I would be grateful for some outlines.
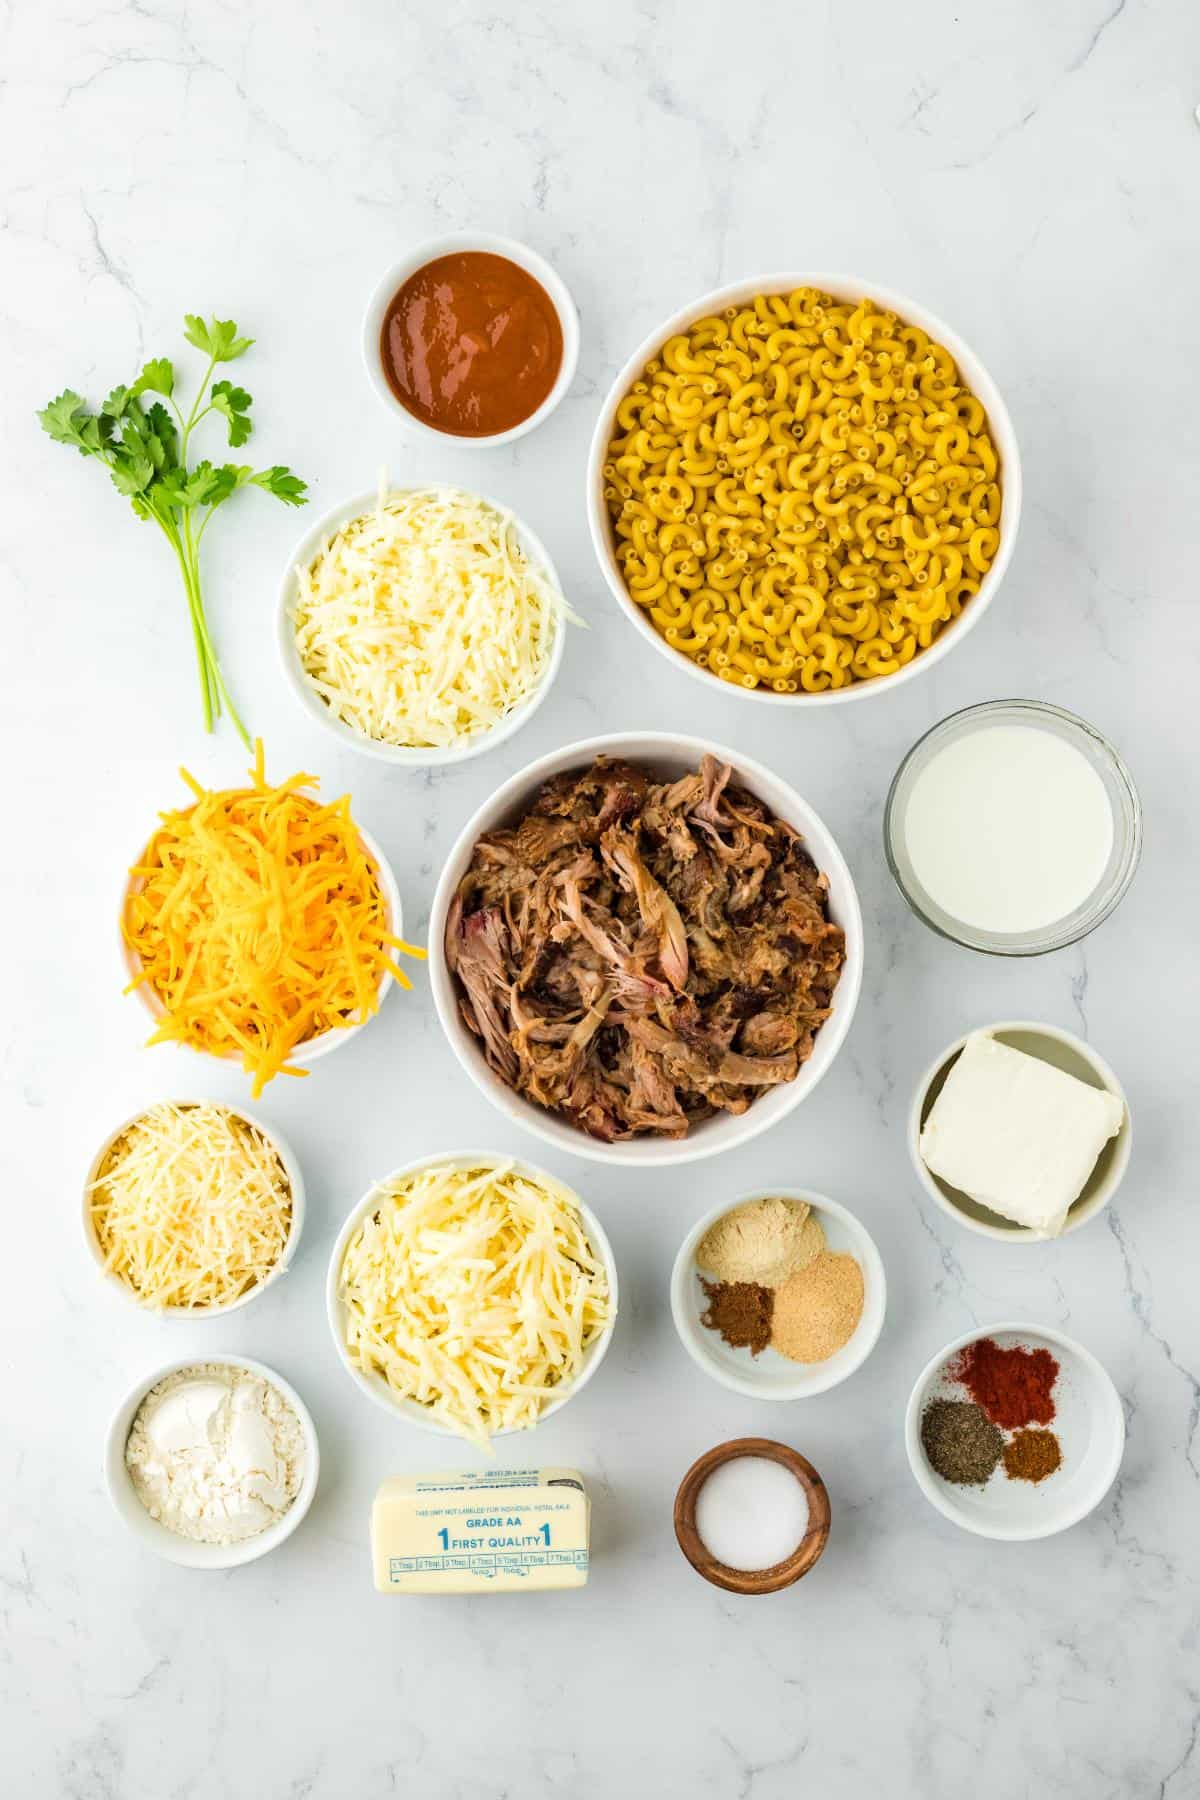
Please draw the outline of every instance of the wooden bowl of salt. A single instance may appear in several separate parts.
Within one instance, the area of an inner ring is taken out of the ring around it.
[[[679,1486],[674,1505],[674,1527],[679,1547],[694,1570],[714,1585],[731,1592],[749,1595],[775,1592],[794,1584],[811,1569],[823,1553],[829,1534],[831,1510],[828,1493],[820,1474],[804,1456],[785,1444],[757,1437],[727,1441],[707,1451],[690,1467]],[[785,1472],[801,1493],[793,1494],[779,1472]]]

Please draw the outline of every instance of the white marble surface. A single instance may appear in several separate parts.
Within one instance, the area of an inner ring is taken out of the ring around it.
[[[0,896],[11,978],[0,1038],[5,1235],[0,1567],[3,1792],[14,1800],[337,1800],[790,1795],[1184,1800],[1200,1791],[1197,1619],[1200,1353],[1197,1330],[1194,755],[1198,649],[1194,562],[1200,15],[1186,0],[1018,0],[1006,5],[553,5],[16,0],[0,16],[5,433],[0,553],[10,654],[2,720],[9,819]],[[236,373],[255,395],[259,454],[305,473],[321,507],[393,473],[473,480],[526,512],[593,628],[573,638],[554,699],[518,741],[433,782],[333,752],[284,693],[271,645],[275,588],[298,522],[265,496],[240,496],[211,537],[208,588],[229,671],[279,774],[303,764],[354,801],[398,868],[415,931],[452,833],[497,780],[566,738],[605,728],[698,728],[773,763],[826,815],[861,882],[871,959],[859,1016],[836,1068],[811,1103],[746,1152],[653,1180],[557,1159],[603,1214],[620,1260],[625,1303],[613,1354],[587,1395],[504,1458],[577,1462],[595,1490],[593,1583],[583,1595],[403,1605],[373,1595],[366,1560],[367,1505],[382,1475],[439,1462],[445,1449],[371,1409],[334,1362],[321,1288],[335,1225],[372,1177],[426,1150],[482,1142],[537,1153],[462,1080],[420,986],[302,1085],[276,1084],[262,1105],[298,1147],[311,1183],[308,1237],[288,1282],[225,1326],[153,1324],[102,1290],[80,1247],[78,1186],[91,1147],[116,1117],[163,1093],[241,1094],[239,1077],[142,1048],[137,1004],[122,998],[112,930],[120,869],[177,788],[177,762],[224,782],[244,766],[233,738],[201,739],[181,596],[159,540],[131,519],[100,476],[39,435],[32,410],[69,382],[99,394],[152,353],[178,354],[182,312],[232,313],[260,342]],[[605,594],[586,538],[581,473],[597,399],[633,342],[691,294],[744,272],[803,265],[852,269],[918,296],[976,344],[1007,394],[1024,450],[1027,514],[1004,592],[976,634],[930,676],[863,706],[780,721],[648,658]],[[925,933],[891,890],[880,852],[880,801],[897,760],[920,730],[957,705],[1010,693],[1052,698],[1096,721],[1128,755],[1147,808],[1144,867],[1121,912],[1082,949],[1023,966],[972,957]],[[1128,1083],[1138,1140],[1126,1187],[1108,1215],[1059,1246],[1005,1250],[953,1228],[915,1188],[902,1128],[917,1070],[962,1028],[1007,1015],[1035,1016],[1085,1032]],[[920,1497],[903,1458],[902,1413],[911,1380],[937,1345],[974,1324],[1023,1315],[1067,1327],[1106,1362],[1127,1401],[1130,1443],[1119,1485],[1088,1522],[1048,1543],[994,1547],[954,1531]],[[580,377],[554,422],[506,454],[413,448],[369,393],[358,359],[359,312],[377,275],[413,238],[470,223],[528,238],[563,270],[584,318]],[[705,1382],[675,1340],[666,1304],[669,1261],[689,1220],[721,1196],[767,1180],[810,1183],[861,1211],[888,1263],[891,1311],[875,1356],[843,1390],[792,1408],[750,1404]],[[160,1360],[216,1347],[275,1363],[313,1406],[325,1456],[312,1516],[282,1553],[213,1578],[153,1561],[121,1530],[98,1477],[102,1433],[119,1394]],[[744,1431],[777,1434],[805,1450],[829,1480],[835,1524],[825,1561],[796,1591],[760,1602],[725,1599],[689,1572],[671,1537],[673,1487],[699,1450]]]

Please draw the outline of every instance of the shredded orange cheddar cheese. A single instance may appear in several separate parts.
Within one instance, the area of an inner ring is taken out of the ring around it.
[[[328,1031],[358,1025],[376,1011],[388,976],[407,989],[412,985],[392,953],[425,956],[394,935],[377,868],[367,853],[350,813],[348,796],[324,806],[300,790],[317,786],[316,778],[300,772],[278,786],[267,784],[259,740],[251,787],[214,792],[203,789],[184,769],[180,774],[196,796],[194,806],[160,814],[161,825],[131,875],[122,931],[138,972],[130,986],[148,985],[162,1019],[148,1042],[179,1041],[221,1057],[240,1057],[257,1097],[274,1075],[307,1073],[288,1061],[296,1048]]]

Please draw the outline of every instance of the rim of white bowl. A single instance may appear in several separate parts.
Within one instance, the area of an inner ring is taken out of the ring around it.
[[[89,1164],[82,1193],[82,1219],[85,1244],[107,1288],[117,1292],[139,1312],[173,1321],[186,1321],[227,1316],[251,1304],[288,1271],[297,1253],[306,1214],[305,1189],[300,1165],[288,1141],[257,1115],[236,1104],[207,1097],[154,1100],[137,1109],[108,1134]],[[122,1279],[106,1267],[94,1226],[90,1195],[104,1161],[117,1139],[151,1110],[162,1103],[181,1109],[199,1107],[221,1107],[257,1129],[278,1154],[291,1189],[291,1224],[279,1258],[265,1278],[250,1291],[227,1303],[196,1308],[174,1306],[158,1309],[146,1306]]]
[[[920,1490],[931,1505],[956,1526],[975,1535],[1000,1541],[1024,1542],[1054,1536],[1080,1522],[1100,1505],[1115,1481],[1124,1453],[1126,1430],[1123,1403],[1111,1376],[1095,1355],[1077,1340],[1054,1328],[1040,1324],[1002,1321],[976,1327],[947,1343],[925,1365],[912,1388],[905,1411],[905,1444],[910,1468]],[[1088,1499],[1030,1526],[987,1524],[960,1510],[930,1471],[920,1441],[920,1420],[928,1390],[941,1368],[957,1352],[984,1337],[998,1337],[1009,1334],[1031,1344],[1043,1343],[1064,1350],[1078,1359],[1110,1406],[1112,1448],[1101,1475]]]
[[[1124,1179],[1132,1150],[1132,1118],[1124,1088],[1107,1062],[1086,1042],[1063,1028],[1028,1020],[1002,1020],[973,1028],[950,1043],[926,1069],[918,1081],[909,1114],[906,1137],[910,1160],[920,1183],[941,1210],[965,1228],[996,1241],[1011,1244],[1031,1243],[1043,1245],[1056,1243],[1097,1216],[1111,1201]],[[945,1194],[939,1181],[922,1161],[919,1144],[925,1100],[932,1083],[951,1060],[959,1055],[969,1038],[980,1032],[991,1034],[1020,1032],[1067,1045],[1100,1076],[1103,1087],[1122,1102],[1125,1117],[1117,1134],[1109,1169],[1097,1190],[1084,1201],[1076,1201],[1070,1210],[1062,1232],[1055,1237],[1040,1235],[1027,1226],[996,1226],[965,1213]]]
[[[378,985],[376,1012],[354,1025],[333,1028],[295,1047],[289,1054],[289,1060],[306,1066],[351,1041],[377,1017],[395,980],[385,968]],[[391,867],[374,837],[354,820],[358,838],[377,868],[388,913],[390,934],[403,940],[403,915],[399,889]],[[133,885],[126,870],[118,914],[118,942],[122,960],[131,982],[141,971],[127,945],[121,929],[126,899]],[[153,1022],[159,1023],[166,1010],[152,993],[148,983],[143,982],[131,990]],[[221,1063],[240,1066],[239,1060],[233,1052],[220,1057],[187,1044],[187,1049]]]
[[[435,1152],[401,1166],[372,1184],[347,1215],[337,1235],[327,1269],[325,1293],[327,1319],[339,1362],[360,1392],[393,1417],[438,1436],[466,1443],[463,1434],[435,1420],[424,1406],[391,1393],[381,1378],[365,1375],[351,1361],[345,1343],[339,1287],[340,1270],[349,1241],[365,1215],[377,1203],[380,1188],[435,1166],[465,1167],[491,1163],[507,1164],[530,1180],[552,1183],[566,1190],[576,1206],[590,1244],[604,1263],[610,1292],[611,1317],[607,1327],[587,1350],[577,1378],[543,1408],[531,1427],[506,1427],[491,1434],[492,1439],[527,1434],[570,1403],[591,1380],[609,1350],[619,1310],[619,1285],[617,1265],[608,1236],[594,1212],[571,1184],[521,1157],[490,1149]]]
[[[430,238],[418,243],[380,277],[368,301],[363,318],[361,341],[363,362],[371,386],[383,405],[413,434],[429,442],[468,449],[492,449],[514,442],[546,421],[569,391],[577,369],[581,337],[578,311],[566,282],[546,259],[521,241],[495,234],[461,231]],[[433,427],[410,412],[394,394],[383,372],[380,346],[383,321],[389,305],[405,281],[425,265],[443,256],[471,251],[494,254],[515,263],[538,281],[550,298],[559,319],[563,345],[561,365],[555,383],[539,407],[525,419],[507,430],[482,436],[465,436]]]
[[[864,1365],[877,1345],[886,1318],[887,1286],[885,1266],[874,1239],[862,1221],[847,1206],[811,1189],[775,1186],[762,1186],[732,1200],[719,1202],[692,1226],[680,1246],[673,1265],[670,1284],[671,1312],[677,1335],[692,1361],[709,1377],[730,1390],[761,1401],[787,1403],[820,1395],[844,1383]],[[708,1333],[707,1326],[694,1329],[686,1291],[696,1275],[695,1252],[706,1233],[718,1220],[742,1206],[767,1197],[807,1202],[815,1213],[825,1212],[841,1222],[851,1238],[864,1278],[864,1305],[859,1323],[844,1349],[861,1336],[850,1362],[839,1372],[828,1371],[826,1364],[797,1365],[810,1372],[796,1377],[795,1383],[767,1382],[735,1374],[709,1353],[700,1333]]]
[[[297,653],[290,608],[295,597],[297,567],[311,562],[336,530],[373,509],[379,500],[378,487],[334,506],[305,532],[293,547],[281,582],[276,614],[276,645],[285,681],[307,717],[335,738],[344,747],[395,766],[418,768],[462,763],[488,752],[517,734],[537,712],[557,678],[564,657],[567,627],[565,594],[555,566],[542,540],[511,507],[458,483],[427,482],[420,484],[388,485],[388,495],[436,491],[462,492],[511,521],[526,556],[552,585],[563,604],[556,617],[550,655],[538,685],[531,695],[489,730],[459,746],[397,746],[377,740],[336,718],[314,689]]]
[[[1022,501],[1022,475],[1019,445],[1003,395],[982,360],[958,333],[920,303],[878,282],[848,273],[775,272],[742,279],[709,291],[675,312],[644,338],[619,371],[600,409],[588,457],[586,503],[591,539],[601,571],[620,609],[642,637],[675,666],[712,691],[722,689],[745,700],[799,711],[862,701],[895,690],[938,663],[971,632],[989,608],[1010,563],[1018,534]],[[618,403],[666,340],[709,312],[765,294],[787,292],[799,287],[814,287],[842,300],[873,299],[927,333],[951,353],[968,386],[984,406],[1000,454],[1001,476],[1000,541],[996,556],[977,593],[957,619],[946,625],[932,644],[894,674],[835,690],[781,695],[761,688],[747,689],[720,679],[671,647],[654,628],[628,592],[615,559],[601,475]]]
[[[126,1527],[147,1547],[166,1560],[189,1568],[217,1570],[243,1566],[277,1549],[299,1527],[310,1508],[318,1486],[320,1465],[319,1441],[311,1412],[293,1386],[273,1368],[247,1356],[203,1351],[188,1357],[173,1358],[129,1388],[113,1415],[107,1432],[104,1459],[105,1483],[112,1505]],[[149,1391],[175,1372],[211,1363],[246,1370],[274,1386],[290,1404],[301,1425],[305,1444],[305,1470],[298,1493],[285,1514],[273,1525],[252,1537],[230,1545],[204,1544],[179,1536],[151,1517],[135,1491],[125,1463],[125,1448],[135,1414]]]
[[[813,1093],[834,1062],[849,1031],[860,995],[864,960],[863,922],[854,880],[834,836],[818,813],[783,779],[752,758],[711,740],[660,732],[622,732],[578,740],[540,757],[505,781],[470,817],[448,853],[432,902],[429,929],[429,979],[442,1030],[459,1063],[477,1087],[506,1117],[559,1151],[612,1166],[667,1167],[697,1161],[747,1143],[784,1118]],[[759,1098],[741,1115],[721,1114],[700,1124],[682,1140],[639,1138],[607,1145],[513,1092],[493,1074],[460,1017],[454,983],[444,961],[444,931],[450,904],[478,837],[515,812],[551,774],[575,767],[584,768],[599,754],[623,755],[632,761],[678,762],[694,769],[705,753],[731,763],[740,780],[753,791],[777,789],[787,799],[771,811],[799,830],[813,861],[842,890],[836,920],[845,934],[847,954],[834,995],[833,1013],[818,1033],[813,1054],[790,1083],[781,1084]],[[782,1096],[779,1106],[769,1104],[776,1094]]]

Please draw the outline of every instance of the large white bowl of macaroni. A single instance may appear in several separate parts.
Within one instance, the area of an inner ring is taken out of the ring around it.
[[[832,834],[816,812],[786,782],[752,759],[707,740],[651,732],[600,736],[564,746],[526,767],[500,786],[466,823],[447,858],[433,899],[429,928],[429,975],[436,1009],[451,1050],[474,1084],[507,1119],[564,1152],[619,1166],[663,1167],[695,1161],[744,1144],[778,1122],[808,1097],[831,1067],[850,1028],[861,988],[864,952],[862,915],[853,878]],[[561,1113],[537,1103],[499,1077],[485,1055],[479,1032],[471,1028],[463,1004],[463,991],[447,956],[447,927],[461,882],[472,864],[479,839],[523,820],[546,782],[570,772],[585,772],[599,758],[632,764],[654,782],[673,782],[696,771],[707,754],[732,767],[732,780],[800,835],[803,847],[826,880],[825,915],[844,935],[844,959],[832,993],[829,1013],[813,1038],[811,1051],[792,1078],[762,1089],[745,1112],[719,1111],[692,1124],[685,1136],[639,1135],[611,1142],[589,1133]]]
[[[1000,586],[1015,544],[1022,503],[1018,444],[1004,400],[980,358],[950,327],[911,299],[854,275],[792,272],[758,276],[709,291],[648,334],[621,369],[600,411],[587,464],[587,508],[593,544],[612,595],[643,639],[693,677],[772,706],[827,705],[870,698],[934,666],[979,622]]]

